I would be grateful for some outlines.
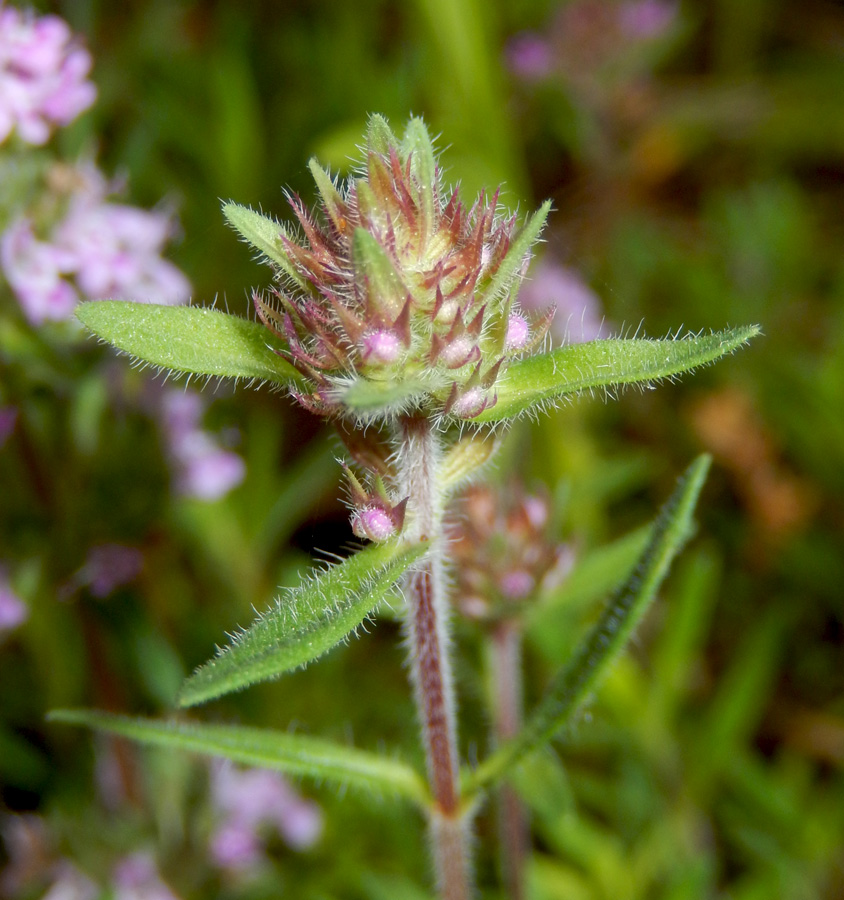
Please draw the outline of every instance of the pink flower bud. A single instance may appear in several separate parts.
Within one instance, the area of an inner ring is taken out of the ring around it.
[[[444,363],[448,369],[458,368],[470,362],[473,362],[480,358],[480,351],[476,344],[467,336],[461,336],[452,341],[444,346],[439,356],[440,361]]]
[[[451,414],[459,418],[469,419],[478,415],[485,409],[488,404],[488,399],[485,390],[480,387],[472,387],[456,397],[453,402],[449,410]]]
[[[385,365],[395,362],[401,351],[401,343],[398,337],[390,331],[381,330],[367,334],[363,339],[362,346],[362,355],[364,362]]]
[[[528,572],[522,569],[517,569],[504,574],[499,581],[499,588],[504,597],[510,600],[517,600],[522,599],[528,595],[535,587],[535,582],[533,576]]]
[[[515,350],[523,348],[528,340],[530,333],[530,328],[526,319],[520,315],[516,314],[511,314],[508,319],[505,341],[505,350]]]
[[[388,513],[380,507],[369,507],[356,512],[352,519],[352,530],[356,536],[378,542],[386,540],[396,532],[396,526]]]

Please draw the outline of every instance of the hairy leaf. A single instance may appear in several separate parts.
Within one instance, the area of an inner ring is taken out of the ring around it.
[[[746,326],[705,335],[674,339],[603,339],[581,344],[572,344],[551,352],[527,357],[510,364],[496,384],[497,403],[472,421],[491,422],[512,418],[542,405],[595,388],[613,388],[635,383],[649,384],[687,372],[731,353],[760,333],[759,326]]]
[[[186,680],[177,699],[180,706],[192,706],[243,688],[256,682],[275,678],[288,671],[306,665],[343,640],[361,624],[390,592],[403,574],[427,550],[427,543],[409,544],[396,540],[370,546],[345,560],[317,573],[298,587],[284,594],[269,611],[262,613],[249,628],[233,637],[229,646],[218,651],[218,655],[200,668]]]
[[[75,314],[89,330],[118,349],[146,362],[181,373],[254,379],[285,385],[301,379],[295,369],[274,351],[282,346],[268,330],[260,324],[209,308],[168,306],[120,301],[95,301],[81,304]]]
[[[634,572],[622,589],[616,593],[570,663],[554,679],[545,696],[518,735],[495,752],[466,781],[468,788],[475,790],[488,786],[502,777],[528,754],[543,746],[557,733],[566,726],[595,689],[604,674],[619,654],[649,607],[674,558],[691,534],[694,508],[712,459],[705,454],[697,458],[680,479],[674,492],[662,509],[655,523],[650,541]]]
[[[305,282],[291,261],[283,242],[288,236],[283,225],[271,218],[244,206],[231,202],[223,203],[223,213],[228,222],[244,239],[271,263],[276,265],[299,285],[304,288]]]
[[[249,727],[203,724],[181,720],[158,720],[129,717],[91,710],[56,710],[47,715],[50,721],[82,726],[119,735],[145,744],[228,759],[242,764],[276,770],[289,774],[361,789],[377,796],[391,793],[423,806],[428,792],[420,775],[410,766],[400,761],[358,749],[303,735]]]

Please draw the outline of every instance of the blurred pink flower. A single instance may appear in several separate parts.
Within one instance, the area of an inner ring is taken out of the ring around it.
[[[201,430],[201,420],[206,405],[199,394],[178,389],[165,391],[161,401],[161,416],[169,452],[176,469],[176,486],[181,493],[204,500],[219,499],[240,483],[245,476],[245,464],[240,456],[219,446],[208,432]]]
[[[519,304],[525,311],[543,311],[550,308],[556,311],[549,331],[557,343],[569,343],[590,341],[603,336],[604,324],[602,317],[600,300],[575,271],[546,256],[533,267],[519,292]]]
[[[73,579],[77,585],[87,585],[94,597],[105,598],[118,588],[133,581],[142,570],[144,561],[141,551],[135,547],[114,543],[95,545],[89,551],[84,565]]]
[[[113,900],[177,900],[177,897],[162,880],[153,857],[149,854],[141,852],[126,857],[117,864],[113,873]]]
[[[96,97],[96,87],[87,79],[92,63],[90,55],[74,38],[67,23],[55,15],[37,16],[30,11],[23,12],[9,6],[0,6],[0,144],[15,130],[22,140],[30,144],[41,145],[47,141],[53,127],[66,125],[92,104]]]
[[[253,865],[261,858],[260,830],[272,827],[293,850],[309,849],[320,837],[322,830],[322,814],[316,804],[301,797],[279,773],[262,769],[237,769],[228,762],[213,765],[211,786],[213,802],[221,817],[221,822],[211,839],[211,852],[218,866],[230,869],[245,869]]]
[[[78,300],[120,299],[171,304],[185,303],[189,298],[190,283],[179,269],[160,255],[173,229],[170,215],[112,202],[108,198],[119,186],[108,182],[93,164],[84,164],[63,175],[65,183],[71,185],[65,216],[53,226],[46,240],[37,239],[32,223],[25,217],[20,217],[10,225],[0,239],[0,265],[28,320],[33,324],[70,318]]]
[[[554,71],[554,61],[552,48],[548,40],[538,33],[525,31],[515,35],[509,40],[505,51],[505,55],[508,67],[515,75],[527,81],[540,80],[549,76]]]
[[[55,867],[55,879],[51,886],[40,900],[96,900],[101,896],[101,892],[96,884],[86,875],[70,862],[62,859]]]
[[[27,620],[29,613],[28,607],[23,602],[14,592],[4,570],[0,567],[0,634],[14,629]]]
[[[622,30],[632,37],[644,40],[656,38],[667,32],[677,18],[677,3],[665,0],[636,0],[623,4],[619,11],[619,20]]]
[[[13,432],[17,421],[18,411],[14,406],[8,406],[4,407],[0,407],[0,447],[1,449]]]

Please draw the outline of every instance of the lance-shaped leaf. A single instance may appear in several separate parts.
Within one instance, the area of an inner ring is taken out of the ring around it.
[[[96,301],[81,304],[76,311],[77,318],[92,332],[118,349],[140,360],[181,373],[253,379],[287,385],[302,378],[294,368],[275,351],[283,347],[263,325],[209,308],[168,306],[119,301]]]
[[[465,782],[469,791],[484,788],[503,777],[527,755],[541,747],[569,723],[595,689],[604,674],[619,654],[650,605],[673,560],[692,532],[694,508],[708,471],[711,460],[707,454],[697,458],[680,479],[674,492],[660,512],[647,547],[632,575],[622,589],[615,594],[571,661],[555,678],[545,696],[519,733],[490,756]]]
[[[604,339],[581,344],[572,344],[551,352],[528,357],[510,364],[496,384],[497,404],[483,412],[472,421],[493,422],[515,417],[538,407],[584,391],[599,388],[611,389],[634,383],[649,384],[687,372],[730,354],[761,332],[758,326],[746,326],[705,335],[674,339]]]
[[[158,720],[128,717],[92,710],[56,710],[47,715],[50,721],[82,726],[119,735],[149,745],[223,758],[242,764],[277,770],[288,774],[360,789],[378,796],[395,795],[425,806],[427,794],[423,779],[411,766],[398,760],[317,738],[291,733],[239,726],[211,725],[179,720]]]
[[[218,650],[218,655],[200,668],[183,684],[177,700],[180,706],[192,706],[240,689],[257,682],[275,678],[288,671],[306,665],[343,640],[361,624],[393,589],[403,574],[427,549],[427,542],[410,545],[399,540],[369,546],[345,560],[317,573],[298,587],[285,593],[272,608],[260,615],[249,628],[233,636],[229,646]]]
[[[271,262],[279,267],[301,287],[305,288],[305,282],[291,260],[284,245],[284,239],[288,237],[285,228],[273,219],[251,209],[232,202],[222,204],[223,214],[232,227],[252,246]]]

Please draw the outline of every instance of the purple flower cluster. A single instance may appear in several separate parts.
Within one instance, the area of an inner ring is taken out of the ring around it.
[[[28,608],[13,590],[5,571],[0,567],[0,635],[14,629],[25,622],[29,614]]]
[[[606,337],[599,298],[574,269],[564,266],[552,258],[546,256],[531,269],[520,293],[520,301],[523,308],[528,311],[552,308],[556,311],[550,327],[550,334],[557,343],[578,343]]]
[[[263,853],[261,831],[268,828],[275,831],[291,848],[299,851],[309,849],[319,838],[322,831],[322,816],[318,805],[299,796],[280,774],[268,770],[256,769],[239,770],[226,762],[212,767],[212,798],[222,820],[211,838],[211,853],[218,866],[227,870],[243,871],[252,867],[261,860]]]
[[[25,143],[40,145],[47,141],[54,126],[65,126],[95,101],[96,87],[86,79],[92,64],[90,54],[75,41],[67,24],[57,16],[49,15],[38,18],[31,13],[4,6],[0,8],[0,143],[6,140],[14,129]]]
[[[245,463],[239,455],[220,446],[210,434],[201,428],[201,421],[205,408],[203,400],[197,393],[176,389],[165,391],[160,400],[160,416],[169,453],[175,468],[177,490],[184,495],[203,500],[215,500],[223,496],[242,481],[245,475]]]
[[[66,213],[51,229],[45,241],[38,238],[32,221],[26,215],[16,219],[0,238],[0,265],[28,320],[36,325],[48,320],[61,320],[70,317],[79,299],[127,298],[144,302],[179,304],[188,301],[191,285],[178,268],[159,255],[172,232],[172,219],[167,213],[148,211],[109,200],[114,188],[94,166],[89,164],[74,169],[61,180],[70,187]]]
[[[506,52],[507,65],[514,74],[525,81],[541,81],[557,75],[574,84],[582,85],[592,80],[601,70],[618,62],[619,58],[650,41],[657,40],[670,32],[678,17],[678,4],[673,0],[573,0],[560,6],[548,31],[544,34],[528,31],[516,35],[510,40]]]

